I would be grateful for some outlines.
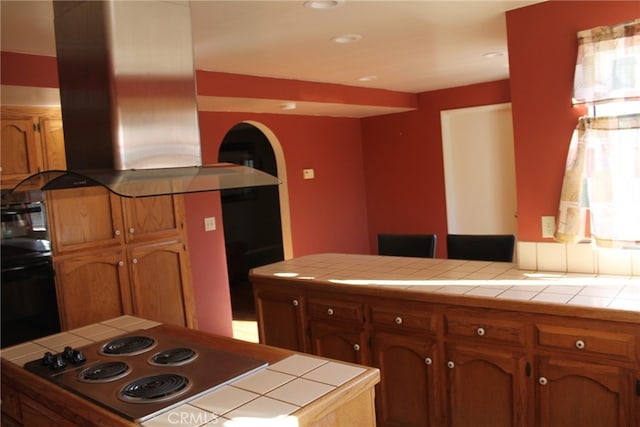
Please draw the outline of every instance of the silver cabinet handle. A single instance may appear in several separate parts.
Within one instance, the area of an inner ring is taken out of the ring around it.
[[[116,236],[120,236],[121,235],[121,231],[118,229],[114,231],[114,235]]]
[[[395,318],[395,323],[399,325],[403,323],[403,321],[402,317],[399,316]]]
[[[478,336],[484,336],[486,332],[484,328],[480,327],[476,329],[478,330],[476,331]]]
[[[543,385],[547,385],[548,381],[546,377],[540,377],[538,381],[539,383],[539,384]]]
[[[130,229],[129,227],[129,232],[130,234],[134,234],[135,232],[135,230],[132,226]]]
[[[455,363],[452,361],[448,361],[447,363],[447,367],[449,368],[453,368],[455,367]]]
[[[334,314],[334,310],[332,308],[328,308],[327,310],[327,314],[331,316]]]
[[[577,340],[575,344],[576,348],[580,349],[584,349],[585,347],[585,342],[582,340]]]
[[[291,302],[294,307],[297,307],[299,304],[298,300],[294,299],[295,300],[291,300],[293,301]]]
[[[353,348],[354,348],[355,351],[359,351],[360,349],[360,345],[358,344],[354,344]]]
[[[120,261],[116,264],[120,267],[123,267],[124,265],[124,261]]]
[[[427,365],[431,365],[433,362],[431,358],[430,357],[426,357],[424,360],[425,364]]]
[[[133,258],[135,259],[132,259],[132,263],[135,264],[139,263],[138,262],[137,258]]]

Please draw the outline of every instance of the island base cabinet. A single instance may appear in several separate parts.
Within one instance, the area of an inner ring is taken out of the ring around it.
[[[310,334],[311,352],[316,355],[357,364],[367,364],[366,351],[367,342],[366,335],[362,329],[357,329],[352,326],[339,323],[332,324],[328,322],[314,321],[310,321]]]
[[[525,427],[531,424],[526,421],[525,362],[523,357],[497,351],[480,351],[470,348],[456,347],[447,349],[446,369],[447,373],[447,407],[448,425],[452,427],[513,427],[518,426]]]
[[[303,308],[303,298],[287,292],[261,292],[259,285],[254,284],[254,293],[260,343],[296,351],[305,351],[305,324]]]
[[[378,427],[416,427],[439,426],[443,425],[438,409],[439,405],[438,398],[439,393],[434,393],[438,386],[436,370],[439,362],[437,355],[435,343],[428,338],[417,335],[404,335],[379,331],[373,333],[372,348],[374,366],[379,367],[381,374],[381,380],[376,389],[377,397],[376,401],[377,421]]]
[[[633,399],[637,399],[634,388],[635,380],[632,370],[609,365],[603,365],[553,358],[540,358],[537,363],[537,377],[536,394],[538,409],[538,426],[545,427],[578,426],[583,427],[619,427],[638,426],[638,413],[634,409]]]

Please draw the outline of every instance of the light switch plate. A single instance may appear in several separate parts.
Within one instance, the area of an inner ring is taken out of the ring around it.
[[[216,224],[215,217],[205,217],[204,220],[204,225],[205,231],[211,231],[216,230]]]
[[[314,169],[304,169],[303,172],[303,178],[306,179],[314,179]]]

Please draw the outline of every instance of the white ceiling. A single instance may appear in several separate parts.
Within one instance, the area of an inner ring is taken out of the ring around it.
[[[196,68],[202,70],[367,87],[414,93],[509,78],[505,16],[505,11],[529,5],[540,1],[505,0],[501,1],[467,0],[432,1],[420,0],[407,1],[387,0],[382,1],[346,0],[336,9],[318,10],[304,7],[304,1],[191,0]],[[52,7],[50,1],[1,0],[1,49],[7,51],[55,56]],[[208,110],[288,113],[280,110],[281,100],[261,100],[206,97],[200,100],[201,107]],[[302,103],[289,114],[317,114],[361,117],[394,111],[386,108],[332,104]],[[334,36],[359,33],[361,40],[351,44],[340,44],[330,41]],[[482,54],[499,51],[503,56],[487,58]],[[357,80],[364,76],[376,76],[375,80],[364,82]]]

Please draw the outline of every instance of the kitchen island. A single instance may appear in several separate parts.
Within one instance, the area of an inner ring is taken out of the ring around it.
[[[529,426],[533,425],[638,426],[640,409],[640,277],[578,275],[519,270],[515,264],[507,263],[347,254],[320,254],[301,257],[253,269],[250,276],[254,286],[261,342],[325,357],[378,367],[382,376],[376,392],[378,426]]]
[[[246,426],[330,426],[375,425],[374,402],[374,386],[379,380],[379,371],[375,369],[301,354],[290,351],[213,335],[186,328],[162,324],[131,316],[122,316],[117,318],[39,339],[2,350],[2,425],[11,426],[71,425],[86,426],[131,426],[140,424],[127,419],[22,368],[25,363],[42,358],[45,351],[62,352],[65,347],[84,348],[106,340],[118,339],[124,335],[160,334],[195,343],[213,351],[217,350],[266,362],[266,366],[187,401],[180,405],[142,422],[143,426],[149,427],[177,425],[192,426],[208,424],[233,427]]]

